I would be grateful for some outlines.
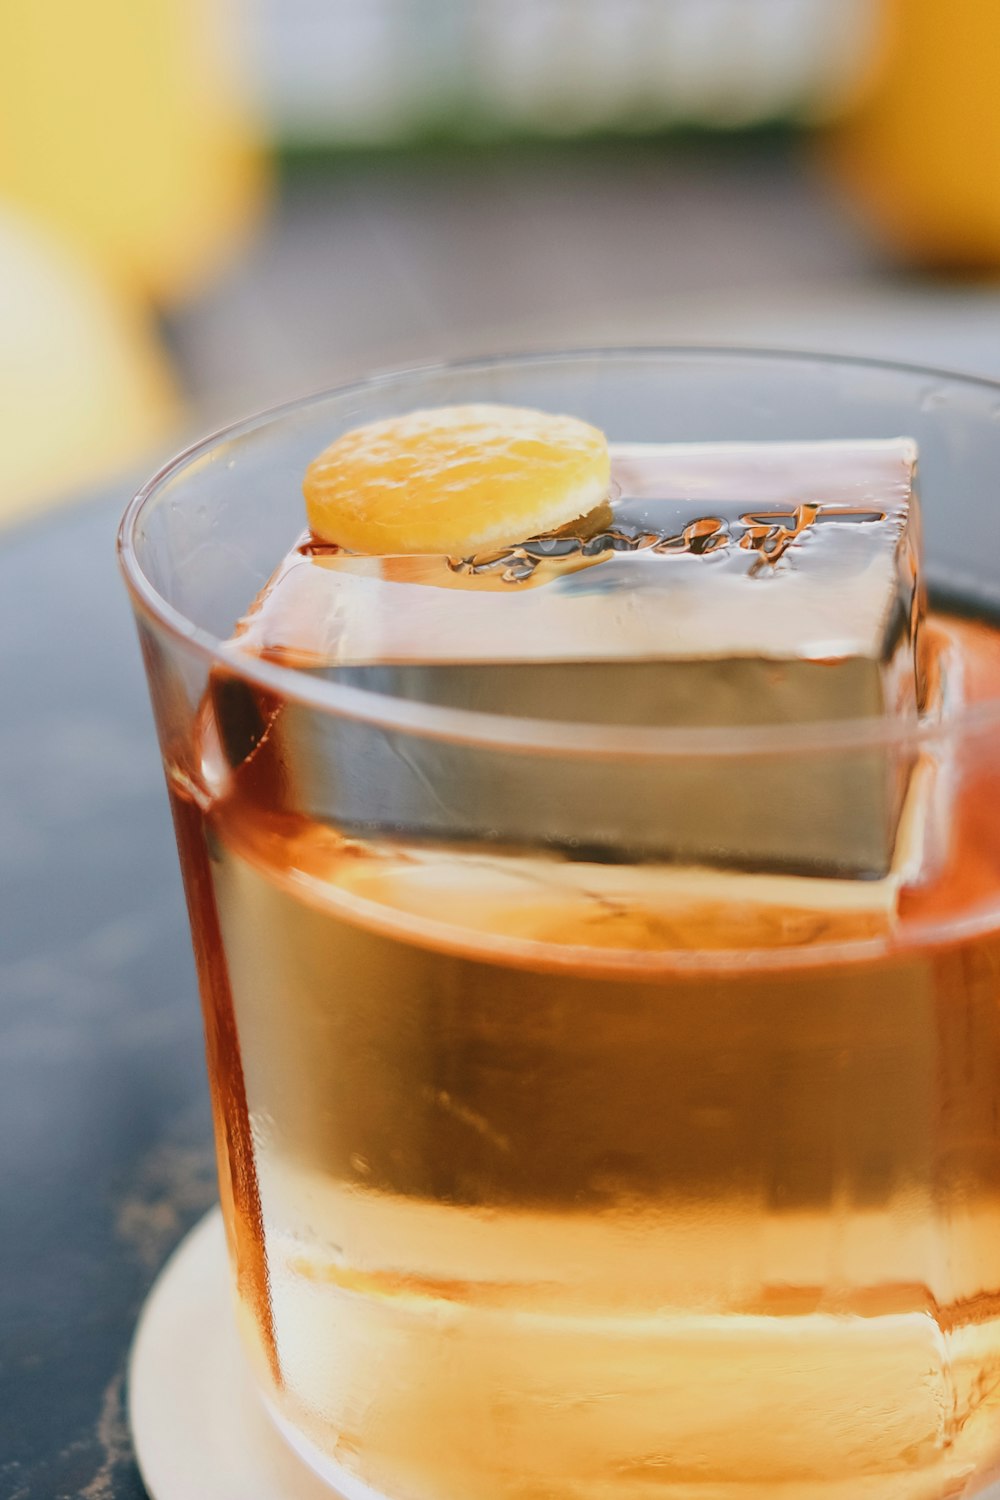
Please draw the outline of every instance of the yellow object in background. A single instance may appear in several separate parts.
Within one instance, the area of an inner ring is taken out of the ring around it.
[[[120,285],[168,301],[194,291],[222,261],[253,218],[260,200],[263,176],[255,119],[243,88],[235,31],[224,0],[2,0],[0,7],[0,194],[85,253]]]
[[[0,210],[0,524],[65,495],[76,494],[122,465],[148,461],[149,447],[163,438],[178,414],[173,387],[148,314],[122,297],[110,294],[103,282],[63,246],[21,218]]]
[[[879,0],[884,7],[882,43],[867,88],[855,112],[839,127],[834,140],[834,162],[845,185],[884,239],[905,261],[930,267],[979,269],[1000,268],[1000,0]]]

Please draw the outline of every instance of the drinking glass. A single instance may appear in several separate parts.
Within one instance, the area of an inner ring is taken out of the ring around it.
[[[317,1472],[353,1500],[647,1500],[936,1500],[977,1492],[990,1479],[1000,1439],[1000,625],[1000,386],[872,361],[752,351],[632,349],[502,358],[378,377],[250,419],[196,445],[157,474],[128,506],[119,537],[164,760],[197,958],[223,1208],[240,1331],[265,1403],[281,1430]],[[346,429],[417,408],[477,400],[568,412],[602,427],[614,443],[911,437],[917,440],[931,624],[948,642],[948,711],[932,717],[747,726],[621,723],[593,696],[549,714],[488,711],[339,680],[313,663],[249,654],[232,633],[304,527],[300,481],[309,460]],[[934,772],[937,857],[885,902],[879,881],[746,871],[712,851],[836,836],[848,851],[871,833],[865,787],[921,764]],[[677,863],[678,827],[696,852]]]

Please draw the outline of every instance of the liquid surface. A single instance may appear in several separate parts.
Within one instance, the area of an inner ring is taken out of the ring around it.
[[[851,896],[864,881],[748,885],[741,900],[710,871],[679,887],[677,873],[349,840],[276,798],[263,754],[196,802],[181,775],[173,788],[203,986],[226,1217],[248,1341],[274,1405],[342,1475],[398,1500],[815,1500],[938,1500],[975,1491],[1000,1444],[1000,776],[992,743],[963,749],[948,843],[935,867],[870,909]],[[1000,634],[946,620],[971,698],[1000,693]]]

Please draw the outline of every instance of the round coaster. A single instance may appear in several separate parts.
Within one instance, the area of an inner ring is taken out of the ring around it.
[[[228,1268],[221,1215],[216,1208],[192,1230],[164,1266],[144,1306],[133,1343],[129,1372],[129,1416],[138,1465],[152,1500],[191,1500],[191,1496],[211,1496],[213,1500],[337,1500],[337,1492],[321,1481],[284,1442],[267,1415],[245,1365],[231,1311]]]

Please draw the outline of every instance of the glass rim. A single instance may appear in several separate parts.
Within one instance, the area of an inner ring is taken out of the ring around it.
[[[434,376],[600,359],[620,360],[706,358],[868,369],[991,391],[1000,396],[1000,379],[875,357],[764,346],[708,344],[580,346],[449,359],[387,369],[269,406],[214,430],[184,447],[161,465],[128,501],[117,532],[117,557],[136,612],[152,620],[182,649],[271,693],[324,713],[365,723],[385,731],[500,750],[614,759],[791,757],[818,752],[876,748],[907,748],[944,741],[1000,726],[1000,695],[966,706],[941,720],[923,721],[912,715],[895,719],[873,716],[795,724],[699,727],[610,726],[593,722],[538,719],[428,703],[318,678],[295,668],[252,655],[191,621],[156,589],[140,564],[135,539],[139,517],[163,486],[222,443],[276,423],[300,411],[339,398]]]

